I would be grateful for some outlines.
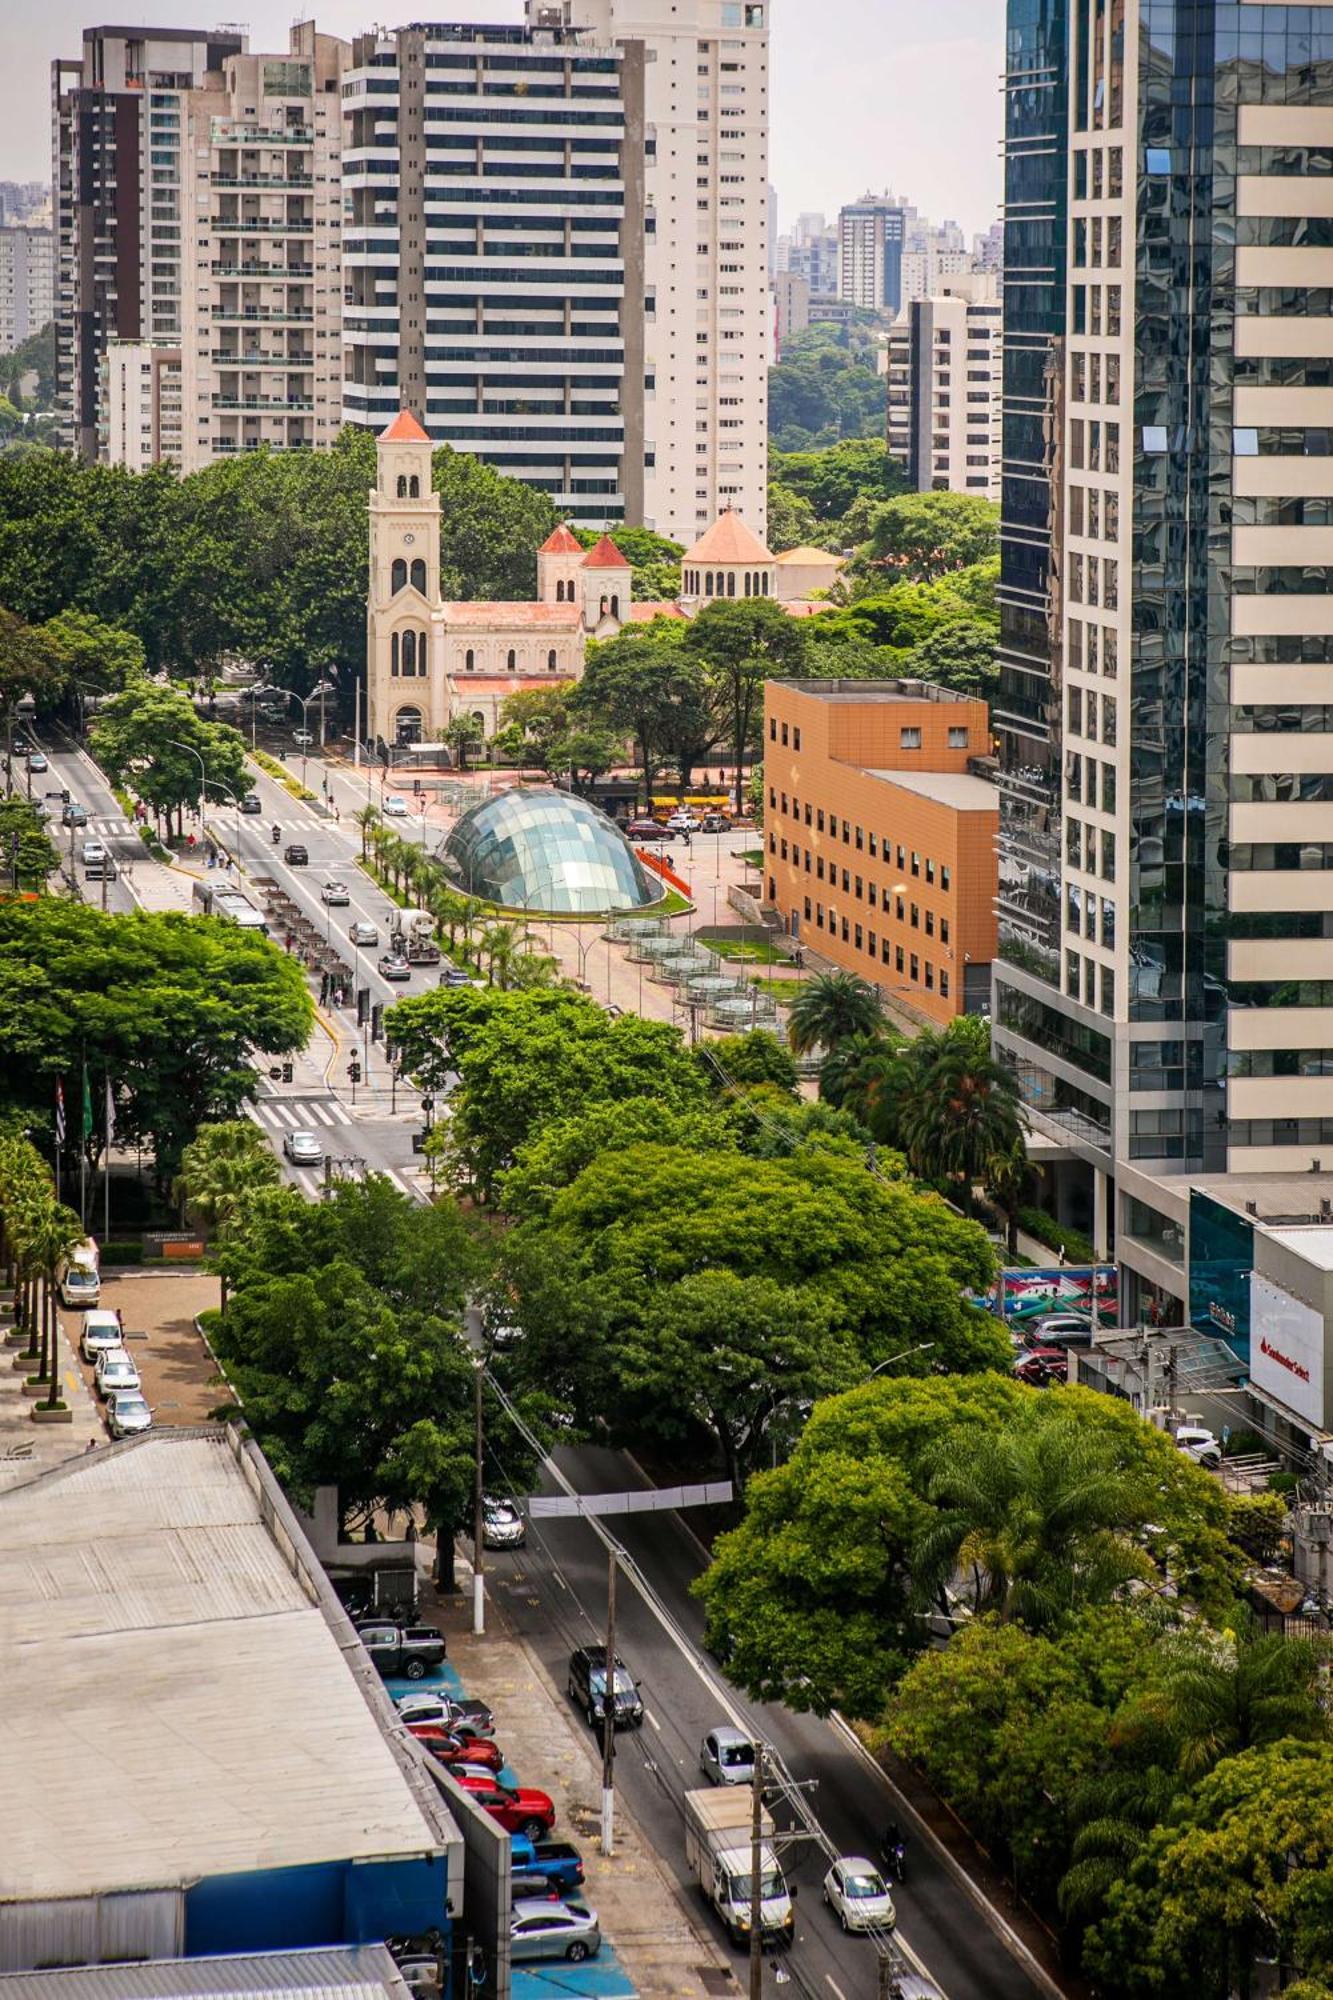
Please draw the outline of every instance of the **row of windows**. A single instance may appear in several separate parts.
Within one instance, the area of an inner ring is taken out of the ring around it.
[[[1072,332],[1077,335],[1115,338],[1120,336],[1122,321],[1122,289],[1119,284],[1105,285],[1080,285],[1072,286]]]
[[[885,915],[895,914],[897,919],[933,937],[938,933],[941,942],[947,944],[950,939],[950,919],[928,908],[923,911],[918,904],[885,888],[881,895],[874,881],[865,882],[862,876],[854,874],[842,867],[840,884],[838,865],[812,853],[770,831],[768,835],[768,851],[771,856],[807,873],[813,872],[815,879],[867,903],[869,907],[882,909]]]
[[[765,571],[744,571],[741,577],[741,586],[738,591],[738,572],[734,569],[711,571],[687,570],[683,576],[684,595],[709,599],[725,597],[766,597],[771,595],[770,578]],[[701,445],[697,448],[703,453],[708,447]]]
[[[1228,1126],[1228,1141],[1234,1147],[1308,1146],[1333,1144],[1333,1119],[1307,1118],[1300,1119],[1289,1118],[1265,1120],[1231,1120]]]
[[[1066,905],[1065,930],[1094,944],[1099,941],[1105,948],[1114,948],[1115,938],[1116,908],[1113,901],[1071,883],[1066,886]]]
[[[1109,610],[1118,609],[1118,564],[1117,559],[1072,553],[1069,558],[1068,600],[1074,604],[1086,604],[1091,607],[1101,606]]]
[[[1067,691],[1067,705],[1068,725],[1071,732],[1111,746],[1117,745],[1117,700],[1109,694],[1099,696],[1098,691],[1071,684]]]
[[[394,632],[391,639],[391,675],[408,678],[428,675],[428,637],[426,632],[409,629],[401,633]]]
[[[801,749],[801,730],[799,725],[790,725],[790,742],[789,739],[789,724],[784,720],[780,727],[780,739],[782,747],[791,747],[798,751]],[[774,742],[778,742],[778,721],[770,716],[769,723],[769,739]]]
[[[1073,485],[1068,490],[1068,530],[1072,535],[1116,541],[1119,531],[1119,497],[1117,493]]]
[[[1091,1010],[1099,1007],[1098,991],[1100,983],[1100,1011],[1107,1016],[1113,1016],[1115,1009],[1115,976],[1113,968],[1098,963],[1072,950],[1067,950],[1065,956],[1065,993]]]
[[[1071,468],[1078,470],[1100,471],[1110,474],[1118,473],[1120,466],[1120,424],[1115,421],[1072,419],[1068,425]]]
[[[788,795],[769,786],[769,807],[819,832],[827,831],[835,839],[840,836],[844,845],[854,845],[856,851],[868,851],[870,858],[881,858],[887,865],[894,859],[895,845],[887,835],[878,836],[873,829],[867,835],[862,827],[821,808],[813,808],[808,801],[803,806],[795,795],[788,802]],[[899,870],[910,869],[912,877],[923,877],[930,884],[935,884],[937,872],[935,860],[896,844],[896,864]],[[948,892],[951,882],[951,871],[948,865],[940,864],[938,871],[940,887]]]
[[[1333,707],[1318,705],[1241,705],[1232,708],[1231,725],[1233,733],[1333,733]]]
[[[1098,774],[1100,770],[1100,807],[1104,812],[1115,813],[1117,797],[1117,776],[1115,767],[1108,763],[1098,764],[1096,760],[1074,751],[1065,751],[1065,796],[1069,802],[1084,804],[1095,809],[1098,805]]]
[[[891,943],[887,938],[880,940],[875,930],[867,930],[830,907],[826,915],[824,905],[805,897],[803,904],[804,919],[807,923],[813,920],[816,928],[866,954],[870,960],[891,967],[913,984],[922,985],[927,992],[938,991],[941,998],[949,998],[951,991],[950,972],[944,968],[937,969],[932,962]],[[770,880],[770,898],[776,894],[776,884]]]
[[[1066,860],[1073,866],[1112,882],[1116,880],[1116,838],[1113,831],[1086,824],[1073,817],[1066,817]]]
[[[391,594],[396,594],[407,587],[409,579],[409,565],[403,558],[393,560],[391,567]],[[412,587],[424,595],[427,587],[427,567],[425,559],[413,559],[410,565],[410,580]]]
[[[1100,670],[1105,677],[1115,677],[1118,672],[1118,634],[1112,629],[1070,618],[1067,627],[1067,653],[1069,667],[1095,674]]]

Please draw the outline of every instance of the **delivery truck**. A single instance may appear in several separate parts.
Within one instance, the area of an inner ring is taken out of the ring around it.
[[[752,1798],[749,1788],[708,1787],[685,1794],[685,1836],[687,1865],[736,1944],[748,1943],[752,1917]],[[762,1934],[765,1939],[790,1943],[794,1932],[793,1893],[786,1882],[773,1849],[774,1824],[766,1808],[761,1815],[760,1876]]]

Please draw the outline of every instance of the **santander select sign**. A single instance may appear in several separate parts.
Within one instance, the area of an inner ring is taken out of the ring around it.
[[[1253,1383],[1318,1430],[1325,1426],[1325,1337],[1323,1315],[1266,1277],[1252,1272],[1250,1368]]]

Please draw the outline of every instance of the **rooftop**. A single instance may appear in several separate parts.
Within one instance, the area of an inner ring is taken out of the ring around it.
[[[687,565],[747,563],[770,563],[774,560],[770,551],[734,509],[727,508],[681,560]]]
[[[203,1877],[332,1861],[443,1853],[460,1839],[454,1823],[406,1748],[390,1734],[392,1713],[262,1456],[248,1439],[220,1426],[159,1432],[73,1458],[0,1492],[0,1711],[8,1823],[24,1833],[0,1849],[0,1902],[187,1886]],[[60,1720],[49,1730],[30,1726],[42,1713]],[[90,1798],[96,1793],[95,1838],[90,1838]]]
[[[935,702],[944,704],[971,703],[979,701],[981,697],[965,695],[938,684],[919,680],[811,679],[807,680],[785,679],[770,684],[779,689],[790,689],[809,697],[831,703],[874,704]],[[838,607],[824,603],[821,608],[831,610]]]
[[[775,559],[778,565],[796,565],[831,564],[839,567],[844,566],[845,558],[827,550],[807,545],[803,545],[780,552]]]
[[[1333,1228],[1333,1171],[1298,1173],[1240,1173],[1188,1176],[1188,1189],[1195,1190],[1240,1213],[1251,1211],[1250,1220],[1264,1224],[1275,1234],[1275,1225],[1291,1230],[1293,1247],[1300,1247],[1299,1236],[1314,1233],[1319,1225]]]
[[[627,559],[607,534],[603,534],[585,556],[583,566],[587,568],[626,569],[631,567]]]
[[[922,797],[959,811],[998,811],[999,795],[996,785],[967,773],[935,773],[871,768],[868,774],[908,790]]]
[[[582,610],[574,603],[478,601],[450,601],[438,606],[446,625],[504,629],[524,627],[552,631],[579,630],[582,625]]]
[[[566,523],[560,523],[538,550],[538,554],[583,554],[582,546]]]
[[[409,1990],[385,1944],[368,1945],[313,1948],[299,1951],[215,1956],[104,1965],[0,1975],[0,2000],[205,2000],[244,1995],[246,2000],[369,2000],[408,2000]]]
[[[404,407],[380,435],[380,442],[430,442],[429,435],[412,413]]]

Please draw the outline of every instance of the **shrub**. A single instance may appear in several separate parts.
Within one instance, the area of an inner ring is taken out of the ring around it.
[[[1270,1490],[1264,1493],[1229,1496],[1227,1529],[1228,1537],[1257,1562],[1268,1565],[1276,1558],[1283,1535],[1287,1510],[1286,1503],[1280,1493]]]
[[[1056,1251],[1064,1250],[1066,1262],[1073,1265],[1091,1264],[1096,1261],[1092,1240],[1074,1227],[1060,1223],[1046,1211],[1035,1207],[1022,1207],[1017,1212],[1018,1225],[1022,1231]]]
[[[101,1265],[122,1266],[142,1264],[143,1260],[143,1244],[138,1241],[109,1241],[101,1246],[99,1256]]]

